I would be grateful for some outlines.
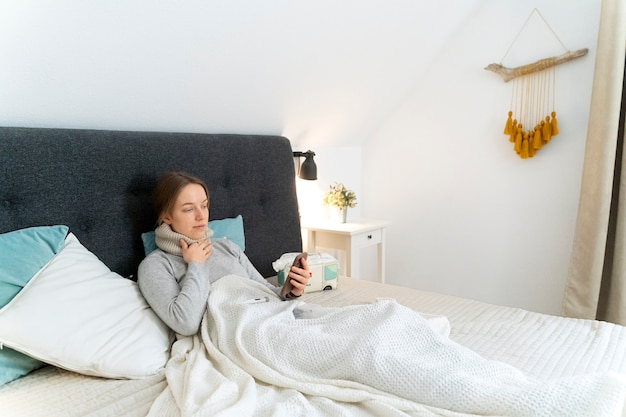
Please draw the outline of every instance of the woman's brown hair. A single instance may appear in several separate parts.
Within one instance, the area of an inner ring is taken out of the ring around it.
[[[163,214],[170,213],[180,192],[186,185],[193,184],[201,185],[204,189],[209,199],[209,193],[206,184],[200,179],[183,171],[173,171],[165,174],[159,179],[153,193],[153,204],[158,216],[157,224],[159,225],[163,222],[161,218]]]

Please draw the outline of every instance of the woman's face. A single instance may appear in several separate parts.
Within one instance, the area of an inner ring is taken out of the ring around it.
[[[208,199],[204,189],[200,184],[188,184],[182,188],[170,213],[163,214],[162,220],[169,225],[173,231],[184,235],[194,240],[198,240],[204,238],[208,227],[209,205]]]

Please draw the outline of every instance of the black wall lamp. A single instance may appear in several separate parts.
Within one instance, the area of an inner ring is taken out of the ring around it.
[[[315,153],[310,150],[306,152],[293,152],[294,158],[298,158],[296,173],[300,178],[307,180],[317,180],[317,167],[314,160]],[[304,163],[300,164],[300,157],[305,157]]]

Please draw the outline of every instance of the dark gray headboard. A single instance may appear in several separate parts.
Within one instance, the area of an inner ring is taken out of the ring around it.
[[[151,203],[151,193],[158,177],[168,170],[185,170],[205,180],[211,196],[210,220],[243,215],[246,241],[246,254],[264,276],[276,275],[270,264],[283,253],[300,251],[302,246],[291,143],[279,136],[170,133],[62,129],[0,127],[0,233],[32,226],[66,224],[83,244],[112,269],[124,276],[133,275],[143,256],[140,234],[154,229],[156,216]]]

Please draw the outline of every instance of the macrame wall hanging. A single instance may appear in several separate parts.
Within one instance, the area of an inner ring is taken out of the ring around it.
[[[500,62],[500,64],[493,63],[484,68],[500,75],[505,82],[515,80],[512,89],[511,103],[504,129],[504,133],[513,144],[514,151],[523,159],[530,158],[554,137],[559,133],[555,107],[555,88],[556,75],[555,66],[586,55],[588,51],[586,48],[570,52],[563,44],[554,31],[538,10],[534,9]],[[530,64],[508,69],[502,63],[531,18],[535,13],[539,15],[566,52],[562,55],[543,59]]]

